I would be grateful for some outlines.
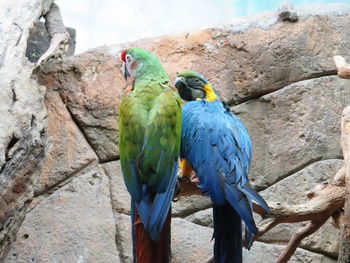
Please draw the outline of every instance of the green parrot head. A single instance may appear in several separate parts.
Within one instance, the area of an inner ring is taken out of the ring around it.
[[[175,81],[174,86],[178,89],[180,96],[183,100],[190,101],[202,99],[205,99],[209,101],[214,101],[217,97],[216,91],[206,79],[201,75],[195,72],[191,71],[184,71],[178,75]]]
[[[156,77],[157,79],[161,78],[169,80],[167,74],[165,70],[161,64],[158,58],[152,53],[143,49],[137,48],[133,48],[129,49],[123,50],[121,54],[121,58],[123,62],[122,69],[125,79],[129,77],[135,80],[147,78],[152,78]]]

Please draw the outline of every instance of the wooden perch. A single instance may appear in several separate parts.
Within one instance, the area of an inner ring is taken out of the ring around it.
[[[257,204],[253,203],[253,211],[261,215],[263,219],[259,222],[258,227],[259,231],[255,238],[255,240],[260,237],[279,224],[284,223],[294,223],[306,221],[310,221],[307,225],[292,236],[289,242],[277,261],[277,263],[282,263],[287,262],[294,253],[301,241],[306,237],[317,231],[331,216],[336,227],[339,227],[343,221],[343,217],[342,208],[344,207],[345,195],[345,168],[343,167],[334,176],[332,183],[326,184],[318,185],[311,194],[308,194],[309,201],[305,203],[294,205],[290,205],[286,203],[266,201],[271,209],[271,214],[267,214],[265,210]],[[188,180],[179,180],[181,191],[177,197],[192,195],[200,195],[201,193],[195,183]],[[348,142],[350,145],[350,140]]]
[[[51,58],[56,57],[63,57],[68,51],[69,46],[68,43],[70,39],[70,36],[63,23],[62,17],[60,13],[59,7],[53,2],[48,12],[44,15],[45,19],[45,25],[50,37],[50,45],[48,49],[39,59],[36,64],[36,68]]]
[[[288,262],[291,257],[294,253],[301,241],[306,237],[312,234],[320,228],[327,220],[328,219],[322,218],[319,220],[311,220],[307,225],[292,236],[287,246],[288,249],[285,249],[279,257],[278,256],[277,262]]]
[[[334,56],[333,58],[337,68],[338,72],[338,76],[341,78],[350,79],[350,64],[348,64],[343,56]]]
[[[317,230],[333,215],[339,218],[339,211],[344,207],[344,202],[345,188],[342,186],[337,186],[333,182],[330,184],[317,186],[314,191],[310,196],[310,200],[306,203],[295,205],[289,205],[284,203],[268,202],[272,212],[271,214],[267,214],[262,208],[256,205],[253,206],[255,212],[259,213],[264,218],[258,225],[259,232],[254,239],[257,239],[277,225],[283,223],[295,223],[305,221],[310,221],[308,225],[292,236],[288,244],[283,252],[277,260],[278,263],[287,262],[294,253],[300,243],[303,239]]]

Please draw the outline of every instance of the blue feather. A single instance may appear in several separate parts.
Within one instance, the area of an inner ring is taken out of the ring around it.
[[[181,152],[181,156],[190,162],[196,172],[200,182],[198,186],[205,195],[209,195],[214,205],[218,207],[225,204],[230,205],[244,222],[247,228],[246,237],[247,247],[249,248],[252,242],[254,236],[257,232],[252,212],[252,199],[260,205],[267,211],[270,211],[265,201],[261,198],[259,194],[249,187],[248,175],[252,154],[252,143],[248,132],[241,120],[229,112],[228,108],[219,101],[209,102],[205,100],[187,102],[183,108],[183,112]],[[218,252],[222,257],[226,257],[226,252]],[[220,243],[216,247],[227,247]],[[217,220],[222,217],[218,211]],[[214,238],[220,238],[219,235]],[[221,208],[217,208],[219,212]]]
[[[249,231],[255,235],[257,232],[257,228],[256,228],[251,208],[249,202],[241,192],[235,187],[230,186],[226,184],[225,185],[225,192],[227,200],[243,220],[247,227],[248,227]]]
[[[151,208],[150,215],[149,220],[148,218],[147,228],[152,239],[155,240],[157,239],[161,231],[162,230],[170,209],[172,199],[174,195],[174,191],[177,178],[177,174],[178,160],[176,160],[172,168],[171,172],[172,176],[171,175],[171,180],[165,192],[156,194]]]
[[[239,183],[238,186],[238,188],[247,196],[251,199],[257,202],[257,204],[261,206],[267,213],[271,213],[271,211],[264,199],[253,189],[248,185],[244,185],[242,188]]]
[[[150,216],[150,212],[151,208],[150,203],[151,203],[150,196],[149,196],[147,184],[143,184],[142,187],[142,193],[143,197],[141,201],[135,205],[143,223],[145,228],[147,229],[149,228],[148,223],[148,219]]]

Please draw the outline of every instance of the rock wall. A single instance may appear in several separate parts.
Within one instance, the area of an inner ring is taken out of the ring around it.
[[[44,103],[45,88],[32,79],[32,72],[35,64],[30,63],[25,55],[30,28],[40,18],[41,14],[49,9],[52,1],[30,0],[0,2],[0,30],[1,34],[0,43],[0,112],[1,116],[0,129],[0,261],[4,258],[11,244],[14,240],[25,215],[33,194],[32,185],[33,174],[40,172],[40,164],[44,157],[44,148],[47,143],[46,128],[46,109]]]
[[[340,118],[343,107],[350,104],[350,80],[338,79],[332,57],[336,55],[350,56],[350,5],[340,4],[327,4],[299,8],[299,22],[278,22],[277,12],[267,12],[238,20],[234,24],[223,27],[198,30],[118,45],[101,47],[76,56],[69,57],[62,62],[49,62],[37,74],[38,82],[47,88],[44,101],[47,111],[47,132],[51,143],[46,152],[41,172],[34,177],[34,197],[28,208],[28,213],[4,262],[132,262],[130,226],[129,196],[125,189],[120,168],[118,148],[118,107],[125,83],[120,70],[119,52],[126,47],[139,47],[147,49],[157,54],[173,79],[178,72],[188,69],[200,72],[214,84],[233,111],[245,122],[252,137],[254,150],[252,167],[250,176],[252,184],[267,200],[294,203],[303,202],[307,193],[317,184],[330,180],[343,164],[340,146]],[[182,198],[173,204],[172,238],[173,242],[172,262],[201,262],[210,257],[212,250],[212,224],[210,199],[198,196]],[[290,262],[337,262],[339,232],[330,222],[303,241]],[[245,263],[274,262],[291,234],[302,225],[283,224],[254,243],[252,250],[244,252]]]

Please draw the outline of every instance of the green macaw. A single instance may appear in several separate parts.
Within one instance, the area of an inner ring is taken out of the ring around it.
[[[132,229],[134,252],[134,262],[143,263],[162,263],[170,261],[170,237],[171,203],[177,178],[178,161],[180,146],[182,113],[181,108],[181,100],[177,92],[169,86],[169,78],[165,70],[156,56],[148,51],[137,48],[123,50],[121,57],[123,64],[123,70],[125,78],[131,78],[131,89],[123,96],[120,107],[119,120],[119,137],[120,157],[123,175],[126,186],[131,196],[131,207]]]

